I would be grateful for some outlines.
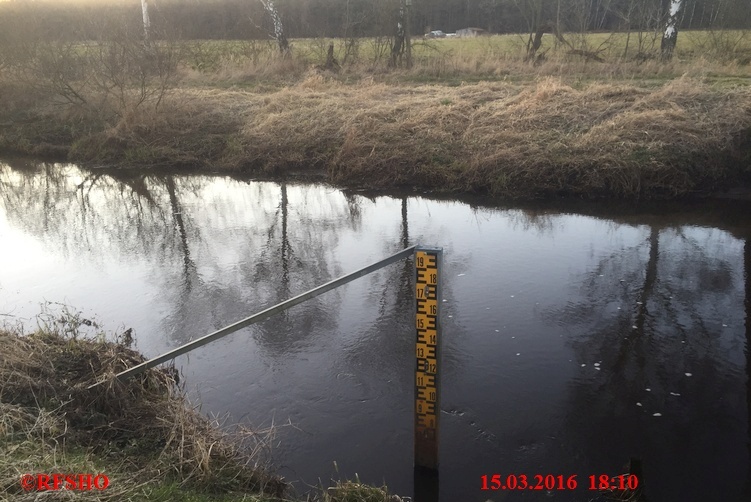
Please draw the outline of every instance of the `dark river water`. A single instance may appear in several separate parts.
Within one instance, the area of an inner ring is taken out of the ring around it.
[[[184,175],[83,170],[73,165],[8,161],[0,164],[0,322],[35,327],[38,313],[67,307],[113,331],[134,328],[137,348],[152,357],[416,243],[444,248],[440,501],[591,500],[598,494],[587,489],[591,475],[624,473],[631,456],[643,460],[646,494],[653,501],[749,501],[749,371],[750,311],[751,218],[748,204],[724,202],[614,208],[601,204],[494,207],[492,200],[438,200],[418,195],[371,196],[318,184],[264,182],[216,175]],[[270,461],[302,494],[310,485],[346,477],[389,486],[396,493],[413,496],[414,271],[405,260],[176,359],[187,389],[204,413],[258,428],[276,427]],[[579,488],[549,492],[481,491],[481,476],[578,475]]]

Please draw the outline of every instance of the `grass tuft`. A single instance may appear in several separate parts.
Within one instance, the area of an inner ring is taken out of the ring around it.
[[[107,490],[84,493],[87,497],[99,500],[207,500],[216,496],[237,498],[240,493],[248,500],[264,501],[279,500],[285,496],[288,485],[268,472],[260,461],[260,449],[267,447],[268,431],[259,433],[246,430],[223,432],[216,422],[205,418],[189,405],[176,383],[176,371],[172,368],[148,371],[138,377],[122,382],[111,379],[115,374],[144,360],[141,355],[122,344],[77,336],[80,318],[73,316],[45,325],[35,333],[23,335],[14,330],[0,330],[0,442],[0,492],[16,500],[37,500],[38,491],[24,492],[19,481],[24,473],[69,473],[82,472],[105,473],[111,479]],[[72,493],[49,492],[53,499],[69,499]],[[96,381],[106,381],[104,385],[88,389]]]

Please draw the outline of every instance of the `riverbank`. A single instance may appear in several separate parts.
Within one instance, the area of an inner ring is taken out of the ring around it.
[[[0,329],[0,351],[3,355],[0,366],[0,417],[0,500],[37,500],[40,488],[49,489],[50,500],[69,500],[71,495],[89,500],[196,501],[235,501],[264,502],[297,500],[287,482],[272,473],[262,461],[260,451],[268,447],[269,430],[260,433],[247,430],[223,431],[217,422],[206,419],[186,399],[177,382],[177,372],[173,370],[150,370],[138,377],[122,382],[110,380],[116,373],[143,361],[143,356],[128,347],[129,332],[120,334],[115,342],[78,336],[78,329],[86,320],[70,317],[57,320],[34,333],[23,336],[16,330]],[[399,501],[381,489],[350,482],[337,482],[333,487],[319,492],[306,500],[322,502]],[[55,474],[61,475],[58,485],[69,490],[55,490]],[[80,484],[79,474],[92,474],[91,479]],[[103,385],[89,390],[90,384],[107,379]]]
[[[108,118],[107,113],[79,106],[58,106],[24,94],[24,88],[5,88],[14,96],[13,105],[0,113],[0,151],[49,156],[94,166],[113,166],[127,168],[169,167],[248,173],[270,177],[295,175],[322,177],[337,185],[384,189],[406,187],[455,193],[481,193],[510,198],[569,196],[591,198],[605,197],[634,199],[683,197],[723,190],[751,177],[751,90],[745,86],[716,85],[691,75],[658,81],[570,81],[549,75],[530,82],[487,81],[453,86],[377,82],[371,79],[346,84],[326,72],[311,70],[296,82],[264,90],[183,85],[162,96],[158,106],[130,107]]]

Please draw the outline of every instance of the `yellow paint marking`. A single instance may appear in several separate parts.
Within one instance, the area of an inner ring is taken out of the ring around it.
[[[437,284],[437,269],[433,268],[422,270],[418,270],[416,282],[419,284],[426,284],[434,286]]]
[[[435,415],[418,415],[418,420],[417,425],[419,428],[423,428],[434,429],[436,425],[436,420]]]
[[[436,403],[437,391],[435,387],[426,387],[424,388],[418,388],[418,398],[428,402]]]
[[[433,299],[427,299],[423,301],[418,301],[417,306],[417,314],[423,314],[433,316],[437,316],[437,300]]]
[[[417,343],[423,343],[431,345],[437,345],[437,334],[436,330],[432,329],[428,329],[424,330],[418,330],[417,335]]]
[[[437,368],[436,359],[427,358],[425,359],[420,359],[418,362],[418,369],[422,369],[423,372],[434,375],[437,374]],[[419,367],[422,366],[422,368]]]
[[[432,469],[438,469],[438,432],[440,421],[438,413],[440,406],[438,365],[440,336],[438,319],[441,299],[438,289],[440,280],[439,274],[442,258],[442,250],[427,248],[415,252],[415,329],[416,333],[415,352],[416,357],[415,382],[415,465]]]
[[[434,330],[436,327],[436,317],[430,316],[423,314],[416,314],[416,328],[419,330],[427,330],[429,329]]]
[[[415,293],[418,303],[423,300],[432,300],[436,299],[436,287],[417,283]]]
[[[416,357],[420,359],[433,358],[437,357],[435,352],[436,348],[434,345],[430,345],[422,343],[416,343]]]
[[[417,251],[416,254],[416,259],[415,263],[417,268],[421,269],[429,267],[432,268],[436,267],[436,256],[427,253],[423,251]]]
[[[417,399],[416,402],[416,406],[417,414],[435,414],[435,403],[426,401],[425,400]]]
[[[424,387],[428,386],[433,387],[435,386],[435,375],[431,375],[421,371],[416,371],[416,383],[417,387]]]

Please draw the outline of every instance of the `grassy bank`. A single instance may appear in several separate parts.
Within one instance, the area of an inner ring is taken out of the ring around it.
[[[11,105],[0,112],[0,150],[57,156],[91,165],[187,167],[215,171],[239,171],[271,176],[299,175],[324,176],[333,183],[383,189],[406,186],[452,192],[475,192],[515,198],[557,196],[639,198],[672,198],[723,189],[750,177],[751,89],[745,84],[751,73],[738,58],[711,62],[696,54],[690,59],[670,62],[612,59],[598,64],[562,52],[534,66],[499,50],[491,39],[439,41],[412,70],[386,70],[360,63],[345,67],[336,74],[311,65],[311,52],[301,51],[285,59],[269,55],[240,60],[231,45],[214,43],[196,48],[175,73],[175,86],[155,97],[124,88],[117,101],[100,89],[80,88],[91,95],[85,104],[62,103],[49,89],[31,88],[6,78],[2,85]]]
[[[150,370],[141,376],[125,382],[112,381],[91,390],[88,386],[142,361],[143,357],[123,344],[77,337],[77,324],[67,319],[23,337],[15,330],[0,329],[0,500],[38,500],[40,491],[22,489],[21,478],[24,474],[104,473],[110,481],[106,489],[85,491],[48,491],[44,500],[68,500],[72,499],[154,501],[232,501],[265,502],[295,500],[288,485],[259,463],[258,449],[265,447],[267,436],[244,430],[225,432],[190,406],[176,384],[174,371]],[[329,502],[399,501],[382,490],[350,482],[340,482],[330,489],[308,497],[308,501]]]

